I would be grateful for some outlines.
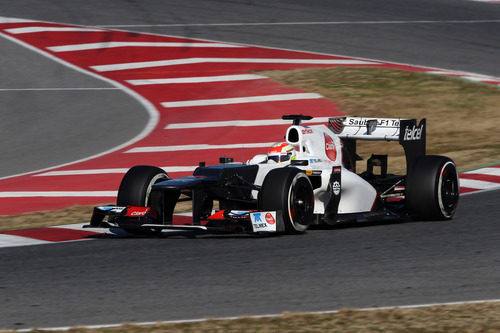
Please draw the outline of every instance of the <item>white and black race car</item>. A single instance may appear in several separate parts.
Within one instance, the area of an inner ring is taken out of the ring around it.
[[[267,155],[258,155],[245,163],[237,163],[222,157],[219,165],[205,166],[203,161],[191,176],[170,178],[164,170],[153,166],[135,166],[125,174],[119,188],[116,206],[105,206],[95,207],[89,227],[118,227],[134,233],[157,231],[168,229],[195,230],[205,232],[235,232],[254,233],[269,232],[302,233],[311,225],[334,225],[351,222],[369,222],[389,220],[429,219],[434,220],[451,219],[457,207],[459,192],[458,174],[454,162],[446,156],[426,155],[426,123],[424,118],[417,124],[416,119],[344,117],[330,118],[328,125],[305,126],[300,123],[313,117],[303,115],[286,115],[282,117],[294,122],[285,132],[286,145],[293,146],[293,156],[280,161]],[[373,155],[366,161],[367,169],[361,173],[356,174],[356,162],[360,159],[356,152],[357,140],[397,141],[403,146],[406,157],[406,175],[387,174],[387,155]],[[174,223],[174,208],[179,201],[192,201],[192,221],[188,224]],[[213,209],[215,202],[219,210]]]

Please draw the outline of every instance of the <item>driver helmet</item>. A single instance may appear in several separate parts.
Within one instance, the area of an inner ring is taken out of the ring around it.
[[[280,164],[289,164],[292,160],[296,159],[296,154],[297,156],[296,150],[293,146],[285,142],[276,143],[269,149],[268,154],[268,161],[273,161]]]

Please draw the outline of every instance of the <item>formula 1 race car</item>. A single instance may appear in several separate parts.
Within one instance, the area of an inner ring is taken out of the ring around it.
[[[419,219],[439,220],[452,218],[457,207],[459,194],[458,174],[454,163],[449,157],[425,155],[426,123],[424,118],[419,123],[414,119],[343,117],[330,118],[328,125],[304,126],[300,123],[313,117],[302,115],[286,115],[282,118],[294,122],[286,131],[285,142],[272,147],[268,154],[255,156],[246,163],[236,163],[228,158],[222,158],[219,165],[205,166],[203,161],[192,175],[171,179],[164,170],[151,166],[134,166],[125,174],[119,188],[116,206],[95,206],[89,227],[118,227],[134,233],[157,231],[168,229],[195,230],[203,232],[286,233],[302,233],[311,225],[336,225],[340,223]],[[360,140],[398,141],[405,150],[407,175],[387,174],[387,155],[372,155],[367,161],[367,170],[356,174],[356,162],[360,159],[356,152],[356,143]],[[192,220],[188,223],[174,223],[174,212],[177,202],[192,201]],[[214,202],[219,206],[214,210]]]

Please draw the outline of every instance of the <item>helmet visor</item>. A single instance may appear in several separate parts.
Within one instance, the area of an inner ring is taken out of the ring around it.
[[[272,160],[276,162],[277,163],[288,161],[290,159],[291,155],[290,153],[286,154],[282,154],[278,155],[279,154],[273,155],[269,155],[268,158],[270,160]]]

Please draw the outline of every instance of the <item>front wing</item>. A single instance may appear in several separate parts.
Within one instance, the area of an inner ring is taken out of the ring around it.
[[[190,224],[185,220],[179,221],[171,221],[165,224],[161,223],[157,213],[151,207],[141,207],[129,206],[125,207],[111,206],[99,206],[94,208],[90,224],[83,227],[120,228],[129,231],[139,232],[142,231],[181,230],[214,233],[275,233],[284,232],[285,229],[281,211],[232,210],[223,210],[217,211],[206,219],[202,219],[199,224],[194,224],[191,218]]]

